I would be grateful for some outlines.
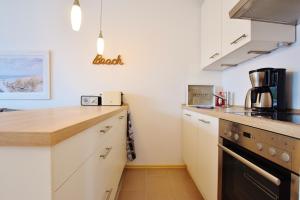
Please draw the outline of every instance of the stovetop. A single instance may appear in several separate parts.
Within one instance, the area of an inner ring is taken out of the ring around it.
[[[289,122],[297,124],[300,124],[300,113],[284,112],[265,112],[249,111],[246,111],[242,112],[230,112],[230,113],[239,115],[244,116],[254,117],[261,118],[276,120],[280,121]]]

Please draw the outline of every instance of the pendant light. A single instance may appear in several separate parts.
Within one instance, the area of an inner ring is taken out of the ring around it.
[[[74,0],[74,1],[71,11],[71,21],[72,29],[75,31],[79,31],[81,26],[82,14],[80,6],[79,0]]]
[[[102,0],[100,0],[100,7],[101,5],[100,14],[100,31],[97,41],[97,52],[99,55],[103,55],[105,45],[102,32],[102,7],[103,3],[102,5]]]

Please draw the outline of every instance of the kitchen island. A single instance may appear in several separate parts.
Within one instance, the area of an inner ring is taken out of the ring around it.
[[[120,178],[126,162],[126,146],[127,106],[109,106],[105,107],[74,107],[21,111],[0,114],[0,161],[1,165],[0,169],[0,200],[43,200],[90,199],[91,195],[98,199],[113,199],[116,194]]]

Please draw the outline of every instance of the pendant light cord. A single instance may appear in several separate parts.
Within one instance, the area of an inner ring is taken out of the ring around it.
[[[100,0],[100,8],[101,6],[100,11],[100,32],[102,32],[102,16],[103,8],[102,10],[103,4],[102,2],[104,1]]]

